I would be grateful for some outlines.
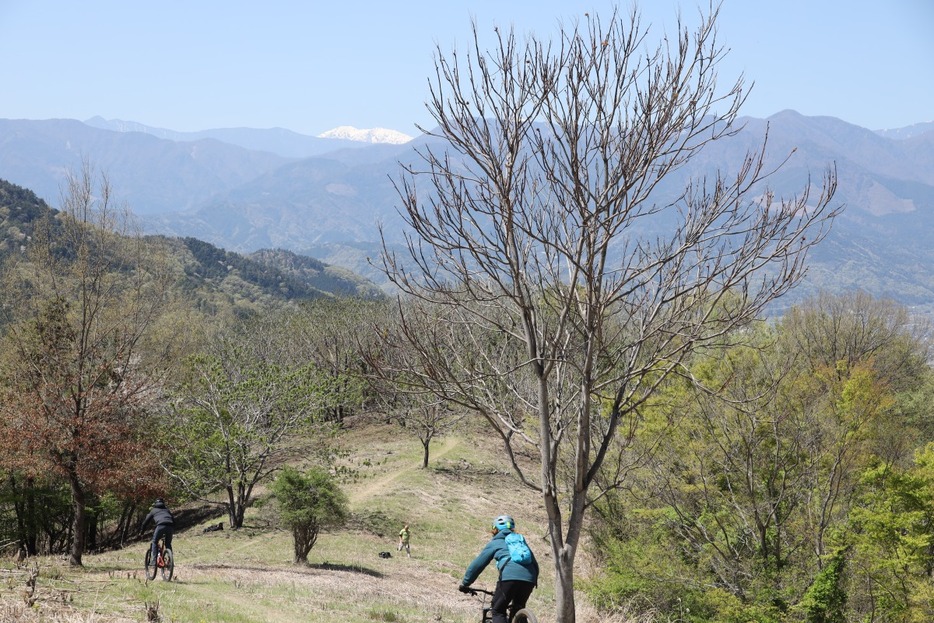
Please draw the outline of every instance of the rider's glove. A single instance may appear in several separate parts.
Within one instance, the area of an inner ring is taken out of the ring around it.
[[[462,584],[458,586],[458,590],[463,593],[469,593],[471,589],[467,586]]]

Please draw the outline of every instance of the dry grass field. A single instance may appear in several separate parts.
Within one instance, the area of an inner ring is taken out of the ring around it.
[[[553,574],[549,549],[545,539],[545,517],[539,496],[518,484],[496,447],[477,432],[462,431],[433,443],[429,468],[421,469],[421,444],[396,426],[367,424],[346,431],[340,440],[345,450],[341,463],[346,472],[342,485],[351,502],[353,518],[349,524],[321,535],[305,566],[292,565],[291,535],[275,527],[270,506],[260,504],[250,510],[243,530],[204,532],[204,527],[221,519],[215,519],[177,531],[174,544],[177,560],[175,578],[170,582],[145,580],[141,565],[147,543],[139,542],[122,550],[86,555],[84,569],[70,569],[65,558],[42,558],[18,564],[11,560],[0,561],[0,621],[64,623],[115,623],[153,621],[180,623],[309,623],[474,623],[480,620],[480,601],[455,590],[467,564],[486,543],[490,519],[501,512],[512,514],[539,558],[543,575],[530,603],[543,623],[553,622]],[[396,536],[404,521],[411,526],[412,558],[396,552]],[[605,621],[589,608],[580,595],[579,623]],[[488,568],[475,585],[493,588],[495,569]],[[390,559],[378,556],[388,550]]]

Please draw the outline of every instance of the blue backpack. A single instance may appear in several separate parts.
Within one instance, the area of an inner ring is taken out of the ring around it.
[[[531,563],[532,559],[532,555],[531,551],[522,535],[517,533],[512,532],[506,535],[505,540],[512,561],[520,564],[527,565]]]

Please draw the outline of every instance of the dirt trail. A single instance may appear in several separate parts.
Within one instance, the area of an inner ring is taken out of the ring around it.
[[[375,479],[364,486],[350,493],[349,498],[352,504],[358,504],[372,497],[377,494],[385,491],[397,480],[405,474],[417,469],[421,469],[421,464],[417,463],[405,469],[394,471],[381,477]],[[448,437],[443,439],[441,447],[431,452],[431,459],[436,460],[442,458],[459,445],[459,440],[454,437]]]

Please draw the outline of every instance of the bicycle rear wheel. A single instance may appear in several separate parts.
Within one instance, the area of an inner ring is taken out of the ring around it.
[[[516,612],[512,620],[512,623],[538,623],[536,616],[528,609],[524,608]]]
[[[169,581],[172,579],[174,572],[174,556],[172,550],[166,549],[163,553],[163,565],[161,569],[162,576],[162,580]]]
[[[152,554],[151,545],[147,545],[147,549],[145,554],[144,565],[145,572],[147,579],[151,580],[155,579],[157,571],[155,561],[152,560]]]

